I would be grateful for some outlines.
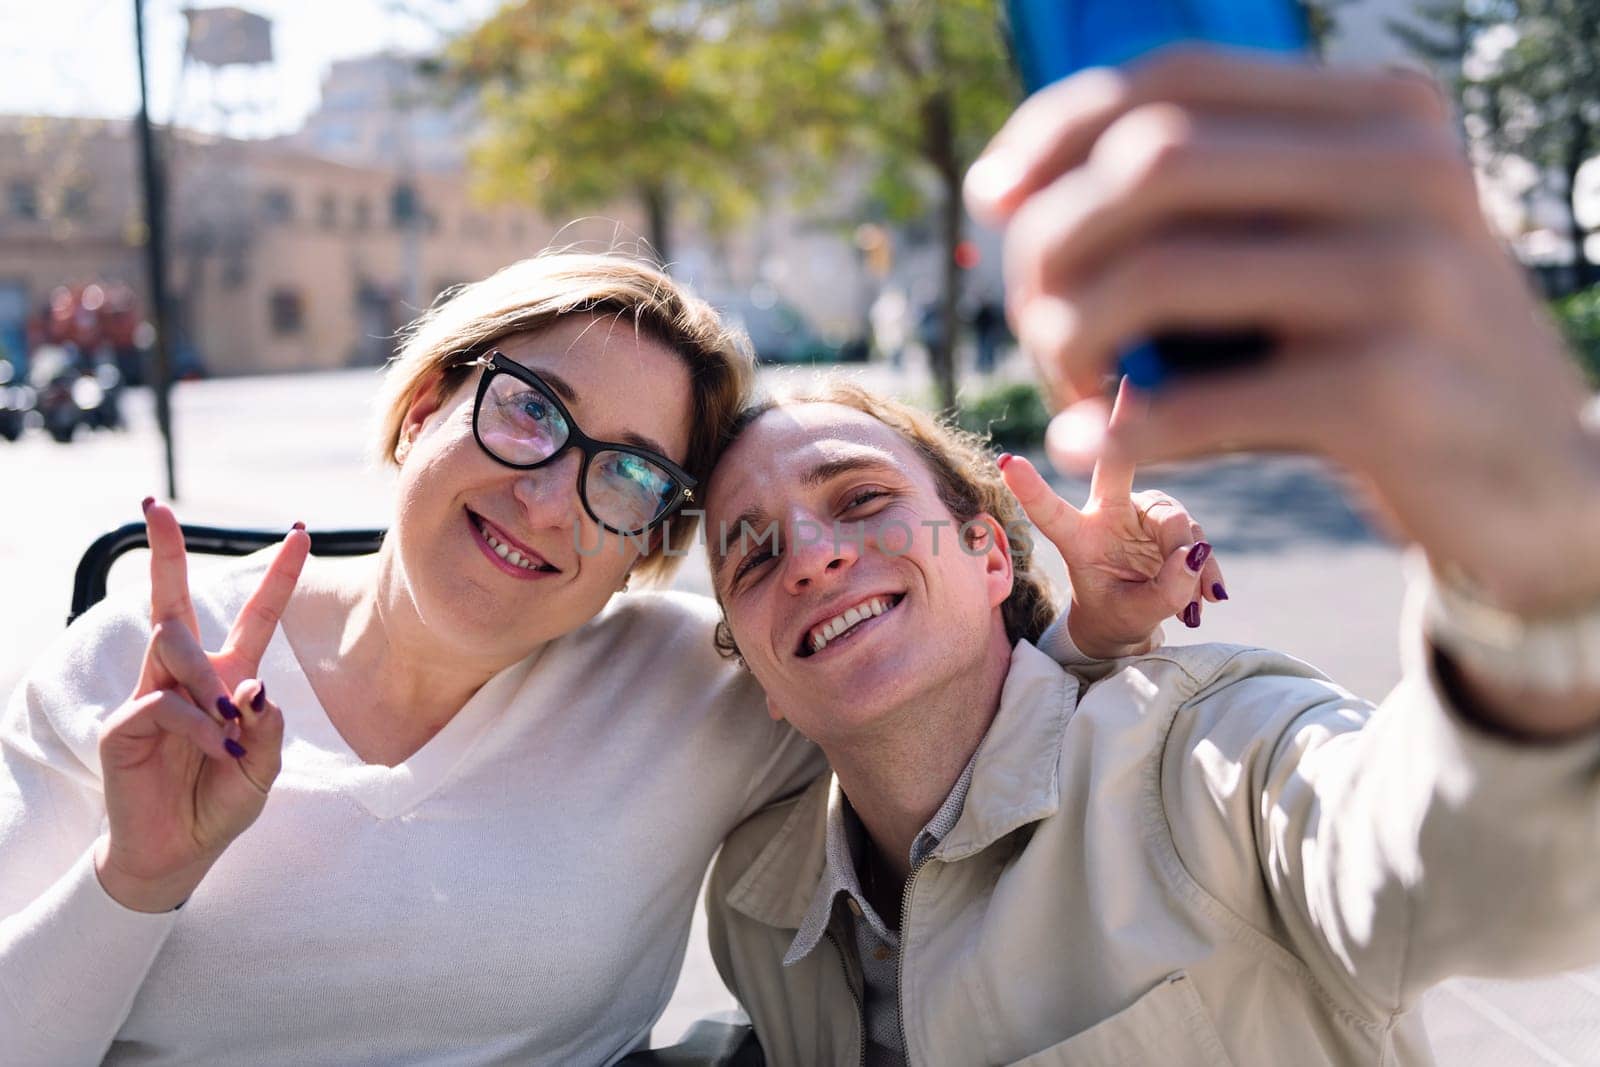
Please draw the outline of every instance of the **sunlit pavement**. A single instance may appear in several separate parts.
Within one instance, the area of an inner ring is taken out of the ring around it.
[[[1397,620],[1401,591],[1399,554],[1370,531],[1319,466],[1301,458],[1244,459],[1142,472],[1141,485],[1161,486],[1183,500],[1216,546],[1231,600],[1206,606],[1202,628],[1192,633],[1175,620],[1166,626],[1167,641],[1198,639],[1270,645],[1308,660],[1360,695],[1379,699],[1398,677]],[[189,522],[280,529],[300,519],[315,529],[387,524],[391,477],[365,459],[377,372],[345,372],[182,384],[174,394],[180,517]],[[126,399],[127,431],[88,434],[63,447],[39,432],[0,447],[0,692],[8,693],[33,659],[63,628],[77,557],[97,534],[138,518],[140,498],[165,495],[159,443],[149,393],[133,390]],[[1600,1063],[1600,976],[1579,975],[1528,983],[1455,982],[1430,998],[1429,1023],[1441,1064]],[[710,964],[699,922],[677,995],[656,1033],[671,1039],[698,1015],[732,1005]],[[925,396],[925,375],[876,365],[853,372],[871,387]],[[676,579],[680,588],[707,592],[705,566],[693,553]],[[142,557],[131,557],[113,575],[112,588],[141,580]],[[1067,498],[1080,503],[1087,483],[1060,479]],[[767,372],[767,378],[811,375],[805,371]],[[1059,562],[1046,561],[1059,581]]]

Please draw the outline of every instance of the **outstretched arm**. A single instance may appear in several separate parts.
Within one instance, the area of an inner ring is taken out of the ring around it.
[[[1490,734],[1460,717],[1429,668],[1420,635],[1412,633],[1402,682],[1376,709],[1290,658],[1263,650],[1241,650],[1206,678],[1179,680],[1191,688],[1168,734],[1160,778],[1164,819],[1184,868],[1202,889],[1261,935],[1290,949],[1338,1002],[1369,1020],[1384,1023],[1415,1006],[1426,989],[1451,975],[1514,976],[1549,973],[1600,961],[1600,924],[1594,858],[1600,839],[1600,737],[1588,736],[1564,744],[1531,746]]]
[[[1600,724],[1600,436],[1582,420],[1589,394],[1553,325],[1482,215],[1472,171],[1442,94],[1422,76],[1342,71],[1187,48],[1118,70],[1085,72],[1042,91],[1021,106],[968,176],[968,202],[978,216],[1005,223],[1008,311],[1054,402],[1065,407],[1045,439],[1053,461],[1079,470],[1092,458],[1149,462],[1248,449],[1314,451],[1342,465],[1364,484],[1394,533],[1422,548],[1441,590],[1476,609],[1435,612],[1428,628],[1460,705],[1492,728],[1526,739],[1566,737]],[[1143,418],[1115,421],[1100,386],[1124,344],[1167,331],[1263,330],[1276,342],[1268,361],[1246,369],[1175,378],[1149,393]]]

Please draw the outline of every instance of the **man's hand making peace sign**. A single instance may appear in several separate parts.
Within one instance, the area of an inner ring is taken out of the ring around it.
[[[129,909],[151,912],[170,910],[184,902],[227,846],[255,820],[280,769],[284,719],[257,677],[260,661],[293,591],[309,549],[310,539],[298,523],[279,547],[260,584],[237,617],[220,651],[208,652],[200,645],[198,621],[189,594],[185,543],[177,519],[169,508],[146,500],[145,511],[150,548],[152,630],[138,683],[130,698],[103,724],[99,745],[109,829],[95,847],[96,872],[107,893]]]
[[[1027,460],[1013,457],[1001,459],[1004,479],[1030,519],[1055,546],[1067,563],[1073,602],[1067,625],[1074,643],[1086,654],[1100,659],[1140,654],[1156,646],[1157,626],[1170,615],[1192,628],[1200,626],[1201,602],[1227,600],[1221,572],[1201,529],[1180,502],[1155,489],[1133,493],[1135,463],[1103,457],[1094,467],[1088,501],[1081,510],[1057,495]],[[1141,417],[1142,404],[1124,380],[1113,408],[1110,424],[1118,427]]]

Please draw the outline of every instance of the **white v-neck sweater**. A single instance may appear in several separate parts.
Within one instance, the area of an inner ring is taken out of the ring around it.
[[[203,1064],[601,1064],[643,1043],[674,989],[702,876],[718,843],[743,817],[822,771],[821,754],[786,726],[771,722],[755,682],[715,654],[710,637],[717,611],[707,599],[680,594],[632,593],[616,596],[601,616],[492,678],[424,749],[396,768],[363,764],[333,728],[281,632],[273,640],[259,672],[287,720],[282,770],[259,820],[231,845],[181,911],[153,916],[123,909],[101,890],[88,855],[105,826],[96,727],[132,691],[148,630],[143,600],[131,595],[103,604],[73,626],[16,691],[0,724],[0,1061],[8,1065],[98,1063]],[[217,647],[264,565],[254,559],[207,574],[196,604],[206,647]]]

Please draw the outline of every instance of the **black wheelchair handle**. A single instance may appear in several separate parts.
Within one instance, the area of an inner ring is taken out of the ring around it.
[[[147,531],[144,522],[130,522],[96,539],[81,557],[76,571],[68,625],[105,597],[110,570],[118,558],[130,551],[148,547]],[[244,556],[279,542],[286,534],[281,530],[255,530],[183,524],[181,528],[189,551],[196,554],[226,556]],[[382,529],[311,531],[311,554],[325,556],[355,556],[377,552],[386,531]]]

